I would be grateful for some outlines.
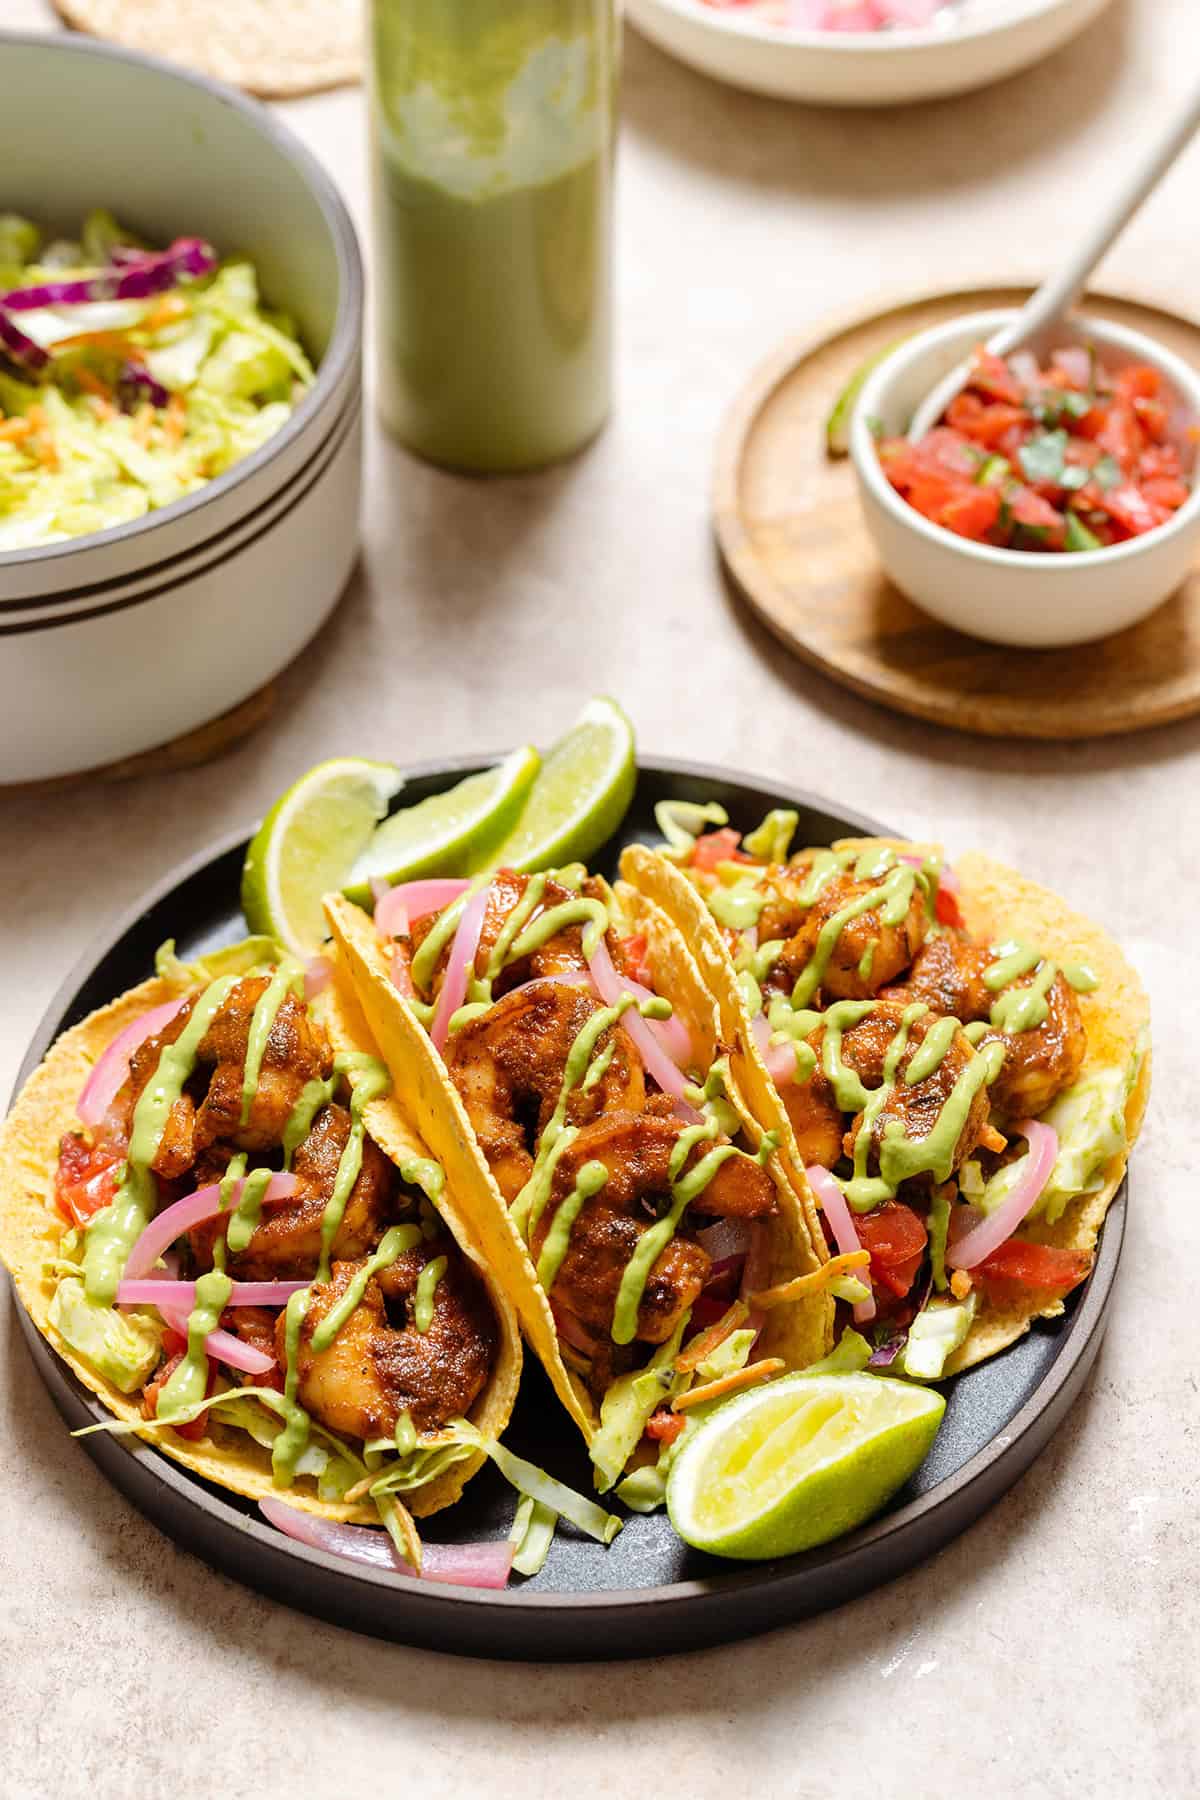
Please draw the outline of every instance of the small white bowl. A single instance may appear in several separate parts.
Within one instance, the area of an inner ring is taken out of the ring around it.
[[[152,240],[204,235],[223,253],[245,252],[255,263],[267,301],[292,315],[317,369],[315,382],[283,427],[256,452],[186,498],[124,526],[47,546],[0,554],[0,785],[78,772],[150,749],[189,731],[246,699],[296,656],[335,605],[357,555],[361,461],[361,264],[352,222],[331,180],[300,142],[259,104],[158,61],[75,38],[0,35],[0,64],[7,80],[4,204],[69,236],[89,209],[104,206]]]
[[[705,74],[737,86],[776,97],[823,105],[874,106],[915,103],[969,91],[1012,75],[1056,51],[1099,15],[1110,0],[963,0],[961,24],[867,34],[802,31],[774,25],[740,10],[718,11],[697,0],[626,0],[626,12],[640,31],[660,47]]]
[[[851,420],[850,445],[866,525],[889,578],[915,603],[946,624],[989,642],[1032,648],[1062,647],[1100,639],[1140,621],[1177,590],[1200,556],[1200,486],[1166,524],[1137,538],[1095,551],[1066,554],[1007,550],[966,540],[926,519],[893,488],[879,464],[875,434],[903,435],[916,408],[938,382],[1013,315],[1009,311],[974,313],[926,331],[899,347],[866,379]],[[1140,332],[1080,314],[1072,322],[1069,341],[1093,343],[1106,367],[1145,362],[1165,376],[1175,408],[1185,417],[1200,419],[1200,372]],[[1051,342],[1062,345],[1067,335],[1058,332]]]

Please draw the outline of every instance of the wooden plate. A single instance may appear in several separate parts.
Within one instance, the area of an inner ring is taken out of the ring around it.
[[[995,736],[1071,739],[1123,733],[1174,721],[1200,710],[1200,568],[1181,591],[1140,625],[1096,644],[1062,650],[1029,651],[990,645],[945,628],[911,604],[884,576],[864,529],[850,459],[826,459],[823,426],[834,400],[864,360],[896,341],[963,312],[1023,303],[1028,288],[991,286],[905,300],[867,316],[839,319],[787,344],[758,369],[728,416],[719,439],[714,494],[715,528],[724,563],[739,591],[778,638],[807,661],[869,700],[936,723]],[[1085,302],[1092,311],[1147,333],[1193,363],[1200,362],[1200,325],[1138,299],[1096,292]]]

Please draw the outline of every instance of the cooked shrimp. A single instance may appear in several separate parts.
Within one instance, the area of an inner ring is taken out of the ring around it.
[[[918,1050],[937,1020],[931,1012],[909,1021],[906,1047],[899,1059],[895,1081],[874,1120],[871,1133],[871,1160],[892,1123],[898,1121],[907,1140],[918,1143],[930,1137],[957,1083],[976,1058],[976,1050],[960,1030],[954,1034],[937,1068],[912,1085],[904,1078]],[[870,1015],[843,1032],[842,1059],[869,1089],[883,1084],[885,1059],[903,1019],[904,1005],[893,1001],[880,1001]],[[969,1158],[988,1129],[989,1091],[985,1084],[974,1094],[953,1150],[950,1169],[956,1169]],[[846,1134],[843,1146],[846,1155],[851,1155],[864,1117],[859,1112]]]
[[[810,873],[810,865],[802,860],[796,864],[770,866],[762,888],[768,897],[759,921],[759,943],[778,938],[786,940],[765,984],[770,991],[789,993],[813,957],[823,928],[844,908],[880,886],[880,880],[858,880],[848,873],[833,874],[820,888],[812,904],[805,907],[798,893]],[[926,937],[927,921],[924,895],[919,884],[914,884],[907,911],[898,925],[884,924],[881,905],[846,921],[838,935],[821,978],[820,989],[826,998],[870,998],[907,968]]]
[[[267,1280],[309,1277],[316,1272],[321,1252],[321,1228],[326,1204],[331,1196],[351,1126],[350,1114],[341,1105],[329,1105],[319,1112],[310,1133],[296,1151],[291,1169],[302,1185],[287,1199],[267,1204],[245,1250],[228,1256],[228,1273],[240,1279]],[[395,1182],[395,1168],[369,1137],[363,1140],[361,1169],[349,1195],[333,1245],[333,1254],[344,1260],[361,1257],[375,1242],[388,1215]],[[189,1235],[198,1266],[211,1266],[213,1238],[226,1230],[226,1220],[212,1219],[195,1228]]]
[[[571,925],[558,932],[527,956],[507,964],[494,981],[494,993],[499,996],[533,978],[568,971],[586,972],[587,964],[582,951],[582,926]],[[523,896],[531,876],[501,869],[491,880],[475,961],[475,973],[484,978],[492,951],[507,920]],[[578,896],[554,880],[547,878],[541,899],[531,912],[526,924],[533,924],[542,914]],[[435,913],[412,922],[411,953],[415,954],[439,917]],[[447,943],[437,959],[430,986],[431,997],[437,997],[449,958],[451,944]]]
[[[329,1284],[316,1286],[301,1327],[297,1358],[299,1403],[329,1429],[366,1440],[392,1435],[402,1414],[408,1412],[419,1432],[428,1433],[467,1413],[486,1384],[496,1341],[495,1321],[482,1284],[448,1237],[421,1244],[367,1282],[363,1298],[329,1347],[317,1353],[310,1342],[316,1327],[342,1296],[357,1270],[354,1262],[335,1262]],[[433,1293],[431,1322],[425,1332],[417,1331],[412,1310],[420,1273],[428,1260],[445,1254],[448,1264]],[[286,1316],[281,1313],[276,1324],[276,1353],[282,1367],[286,1363]]]
[[[670,1159],[684,1127],[679,1120],[627,1113],[611,1115],[584,1127],[556,1164],[549,1202],[535,1229],[531,1249],[536,1262],[560,1205],[573,1192],[580,1169],[589,1161],[600,1161],[609,1173],[603,1188],[585,1201],[573,1223],[565,1253],[551,1289],[554,1306],[592,1332],[609,1336],[623,1274],[644,1233],[672,1203]],[[655,1260],[647,1278],[637,1316],[636,1338],[656,1344],[668,1340],[682,1312],[694,1302],[708,1279],[712,1261],[689,1234],[686,1218]],[[739,1217],[767,1217],[776,1207],[774,1188],[765,1170],[745,1157],[729,1158],[694,1203],[696,1211]],[[684,1169],[691,1169],[714,1145],[706,1140],[693,1148]]]
[[[461,1095],[487,1161],[506,1199],[512,1201],[530,1176],[537,1141],[560,1098],[567,1059],[578,1034],[601,1005],[589,989],[547,982],[506,995],[485,1013],[450,1036],[445,1053],[449,1073]],[[612,1026],[598,1040],[594,1064],[612,1048],[611,1058],[593,1086],[578,1086],[569,1097],[566,1115],[569,1124],[582,1124],[613,1109],[640,1110],[646,1098],[642,1063],[626,1033]]]
[[[1086,1052],[1086,1034],[1075,993],[1059,971],[1046,992],[1047,1016],[1042,1024],[1016,1033],[990,1028],[981,1043],[999,1041],[1004,1045],[1005,1061],[991,1092],[991,1102],[1000,1114],[1010,1118],[1040,1114],[1058,1094],[1078,1077]],[[918,956],[898,997],[924,1001],[938,1013],[954,1015],[964,1022],[989,1021],[997,994],[983,982],[984,971],[997,960],[995,950],[944,934],[930,940]],[[1037,977],[1036,968],[1010,984],[1015,989],[1026,987]]]

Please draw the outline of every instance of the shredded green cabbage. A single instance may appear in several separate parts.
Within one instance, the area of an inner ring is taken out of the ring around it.
[[[960,1302],[937,1298],[931,1299],[909,1328],[908,1338],[892,1370],[918,1380],[937,1380],[942,1376],[947,1358],[966,1340],[977,1309],[977,1295],[973,1292]]]
[[[747,853],[771,863],[781,863],[785,861],[799,821],[797,812],[790,809],[773,809],[766,814],[758,827],[743,838],[743,847]]]
[[[313,380],[313,370],[289,318],[263,308],[252,263],[233,259],[209,275],[143,300],[96,301],[21,311],[20,329],[52,356],[39,374],[0,371],[0,552],[50,543],[124,524],[191,493],[260,447],[284,424]],[[108,263],[114,244],[134,242],[109,213],[96,211],[85,220],[78,244],[43,247],[37,225],[11,214],[0,215],[0,290],[92,275]],[[147,370],[170,395],[166,408],[124,385],[129,364]]]
[[[81,1280],[67,1275],[59,1282],[48,1308],[49,1323],[79,1356],[123,1393],[133,1393],[143,1386],[159,1362],[161,1351],[161,1328],[150,1311],[123,1311],[89,1300]]]

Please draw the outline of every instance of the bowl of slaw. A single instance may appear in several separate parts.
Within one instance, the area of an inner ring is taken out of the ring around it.
[[[299,653],[335,605],[356,558],[361,467],[361,261],[351,220],[332,182],[299,141],[256,102],[150,58],[79,40],[2,34],[9,150],[0,234],[0,410],[0,783],[27,782],[81,771],[164,745],[245,700]]]

